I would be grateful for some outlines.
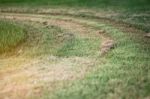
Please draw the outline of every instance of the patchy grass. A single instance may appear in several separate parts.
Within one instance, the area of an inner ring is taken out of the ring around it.
[[[19,44],[25,39],[26,35],[26,34],[23,28],[18,25],[13,23],[13,22],[8,21],[4,21],[0,20],[0,53],[5,53],[3,52],[9,51],[13,49],[13,47],[15,47]]]
[[[35,56],[35,57],[43,55],[55,55],[55,52],[56,54],[58,48],[65,42],[60,40],[64,39],[64,37],[59,38],[58,35],[60,35],[64,33],[64,31],[60,28],[56,26],[50,26],[46,27],[41,25],[43,24],[33,23],[32,22],[32,26],[28,25],[27,24],[29,34],[28,35],[28,39],[24,46],[25,46],[25,53],[24,51],[25,56]],[[33,43],[30,43],[31,42]]]
[[[41,83],[43,79],[50,80],[48,77],[54,77],[55,81],[51,83],[42,83],[42,85],[47,87],[41,90],[40,91],[40,97],[33,94],[32,93],[29,97],[33,95],[33,99],[37,98],[42,99],[109,99],[115,99],[119,98],[128,99],[149,99],[150,95],[150,60],[150,40],[144,37],[144,32],[140,33],[142,31],[133,30],[131,26],[133,25],[146,32],[150,32],[149,23],[150,25],[149,19],[150,21],[149,14],[150,4],[149,0],[120,0],[118,1],[110,0],[61,0],[63,1],[58,0],[32,0],[0,0],[1,6],[5,8],[9,7],[11,13],[11,7],[17,7],[21,6],[27,7],[27,11],[21,11],[24,12],[29,12],[36,13],[41,11],[37,8],[44,8],[45,13],[51,13],[51,10],[47,12],[50,7],[58,8],[59,12],[58,15],[60,14],[65,15],[60,18],[58,26],[60,27],[54,26],[44,26],[38,23],[26,23],[30,24],[27,28],[28,38],[24,45],[23,52],[27,55],[36,57],[40,56],[44,57],[42,61],[38,61],[42,59],[41,57],[37,62],[29,63],[28,73],[35,76],[39,75],[39,78],[35,79],[31,79],[29,74],[28,77],[32,80],[37,80],[41,79]],[[86,62],[86,58],[94,55],[99,56],[98,51],[100,46],[101,40],[98,38],[92,38],[90,34],[89,37],[82,38],[84,35],[82,37],[73,34],[71,30],[76,30],[79,26],[73,27],[69,27],[70,23],[67,28],[68,28],[69,32],[59,28],[67,25],[66,23],[71,21],[74,21],[79,24],[85,25],[86,28],[82,28],[82,30],[78,34],[82,33],[91,27],[96,31],[99,30],[104,30],[105,34],[110,37],[114,40],[116,44],[114,49],[109,52],[106,56],[102,57],[92,57],[94,61],[90,61]],[[61,81],[57,81],[63,78],[62,75],[66,77],[82,73],[87,69],[83,67],[89,65],[89,63],[93,67],[90,72],[80,79],[77,79],[73,82],[69,80]],[[61,18],[65,16],[69,12],[68,8],[65,13],[62,9],[68,7],[74,8],[75,11],[66,17],[66,22],[61,22]],[[129,24],[128,28],[124,28],[124,25],[111,25],[112,19],[121,21],[125,22]],[[110,19],[110,21],[104,24],[97,19],[94,20],[95,16],[99,11],[100,14],[102,10],[107,13],[97,15],[100,19],[105,21]],[[84,69],[81,68],[74,73],[74,67],[80,67],[81,65]],[[0,65],[7,64],[7,59],[1,62]],[[78,21],[77,16],[81,16],[87,19],[80,18]],[[75,13],[81,10],[77,10],[80,9],[84,11],[77,14]],[[105,17],[110,11],[112,15]],[[49,90],[48,86],[53,86],[55,87]],[[68,21],[67,18],[69,17],[75,17]],[[57,56],[48,58],[44,56],[52,56]],[[91,18],[85,16],[90,14]],[[26,85],[26,78],[23,83]],[[18,9],[15,9],[15,10],[17,13]],[[52,73],[48,74],[50,70]],[[61,87],[57,84],[58,82],[61,86]],[[26,71],[23,68],[22,71]],[[53,68],[49,67],[52,65]],[[81,60],[85,58],[82,62]],[[20,93],[22,91],[18,90]],[[35,10],[31,9],[35,8]],[[54,14],[56,13],[52,11]],[[10,62],[10,64],[14,62]],[[10,86],[12,86],[10,82]]]
[[[57,87],[56,90],[54,87],[53,91],[47,87],[47,88],[42,89],[41,95],[40,99],[47,99],[52,97],[52,99],[93,99],[106,98],[111,99],[118,98],[128,98],[134,99],[141,98],[141,99],[145,98],[149,98],[150,91],[149,86],[150,79],[149,78],[150,50],[149,39],[144,38],[143,33],[137,30],[119,27],[125,29],[123,32],[116,27],[111,25],[102,23],[97,20],[86,19],[86,20],[80,18],[76,19],[72,18],[71,20],[85,27],[81,29],[87,29],[91,28],[95,31],[100,30],[104,30],[105,32],[104,34],[114,39],[116,43],[115,48],[111,51],[104,57],[93,57],[94,61],[90,64],[93,68],[84,78],[80,79],[76,79],[74,82],[70,81],[62,81],[63,85]],[[34,58],[44,55],[49,56],[53,55],[57,57],[52,58],[44,59],[38,63],[38,62],[30,64],[28,65],[32,67],[27,69],[31,71],[34,70],[38,73],[38,68],[43,71],[46,72],[49,66],[53,66],[57,68],[57,66],[68,66],[72,70],[67,71],[67,75],[74,70],[71,68],[89,65],[85,60],[82,62],[80,61],[82,58],[89,57],[94,55],[99,56],[97,52],[101,41],[100,41],[99,37],[89,37],[87,36],[83,37],[84,35],[80,36],[79,33],[75,34],[70,31],[66,31],[56,26],[46,26],[41,23],[37,22],[26,22],[26,24],[31,24],[27,27],[29,32],[27,32],[28,38],[24,46],[26,48],[22,49],[25,51],[26,55],[35,56]],[[40,79],[44,78],[47,79],[47,71],[44,75],[42,71],[39,75],[43,75]],[[52,78],[55,75],[60,75],[58,70],[54,68],[54,70],[58,73],[50,74]],[[79,60],[73,59],[72,61],[71,57],[78,57]],[[67,67],[63,67],[62,75],[66,68]],[[81,75],[84,70],[80,68]],[[54,62],[55,60],[60,61],[60,63]],[[32,94],[34,99],[37,95]],[[1,64],[6,64],[3,60]],[[44,66],[45,70],[40,66]],[[57,85],[57,81],[53,83]],[[52,73],[53,71],[52,67],[48,69],[52,69]],[[48,83],[46,86],[50,86]],[[52,65],[51,62],[55,64]],[[73,29],[73,27],[71,28],[68,29]],[[45,84],[41,85],[44,86]]]
[[[35,56],[35,57],[43,55],[52,55],[62,57],[60,56],[65,57],[76,56],[80,57],[89,56],[93,56],[97,55],[100,49],[100,41],[101,43],[100,37],[91,38],[87,37],[80,37],[78,33],[78,35],[67,31],[60,28],[61,27],[53,26],[44,27],[46,26],[40,26],[43,24],[33,23],[32,26],[33,26],[32,28],[28,27],[28,35],[29,35],[26,43],[24,44],[25,48],[26,49],[24,54],[27,56]],[[28,43],[31,42],[33,43]],[[95,35],[94,33],[93,35]]]
[[[96,38],[92,39],[93,38],[89,39],[91,38],[74,38],[70,40],[65,43],[62,48],[58,50],[58,54],[56,55],[61,56],[81,56],[79,57],[86,56],[92,56],[97,55],[100,49],[100,39]]]
[[[105,0],[62,0],[31,0],[0,0],[0,6],[1,4],[0,10],[3,12],[16,12],[35,13],[53,13],[57,15],[58,12],[56,12],[59,10],[62,14],[66,14],[70,13],[70,10],[79,16],[83,16],[84,17],[87,15],[92,15],[92,16],[96,15],[101,18],[106,18],[114,20],[121,21],[125,22],[138,28],[141,29],[146,32],[150,32],[150,28],[149,30],[150,24],[150,16],[149,12],[150,8],[150,1],[148,0]],[[56,11],[57,10],[55,10],[53,9],[59,9]],[[107,16],[108,14],[109,16],[109,17]],[[52,9],[54,10],[49,10]]]
[[[78,79],[83,78],[85,74],[89,71],[90,71],[91,66],[93,66],[94,59],[90,58],[92,57],[87,57],[87,55],[90,56],[98,50],[100,39],[101,38],[97,37],[93,39],[86,39],[86,37],[80,37],[78,32],[78,36],[70,31],[64,30],[57,26],[49,25],[47,26],[42,23],[38,22],[24,21],[16,21],[19,23],[23,23],[20,25],[26,29],[27,37],[26,42],[23,43],[20,48],[21,52],[16,56],[11,57],[7,58],[4,57],[0,62],[0,73],[2,78],[2,82],[0,84],[0,98],[4,98],[7,97],[12,98],[19,99],[20,96],[24,98],[29,98],[29,99],[35,96],[43,95],[43,91],[44,89],[49,90],[52,92],[57,89],[59,89],[67,85],[66,84],[66,83],[70,83],[74,80]],[[74,43],[75,42],[79,42],[80,43],[76,43],[71,46],[66,47],[65,51],[70,51],[69,53],[65,53],[59,57],[58,56],[59,52],[60,54],[60,49],[63,49],[65,45],[68,45],[70,41],[74,40],[75,39]],[[88,52],[89,50],[91,52],[87,54],[84,51],[83,55],[80,55],[83,51],[86,47]],[[76,51],[72,51],[71,52],[70,47],[76,48]],[[80,45],[81,41],[83,43]],[[81,51],[80,49],[83,47]],[[26,56],[30,56],[30,58],[28,57]]]
[[[126,33],[122,32],[119,30],[109,26],[102,24],[103,25],[99,24],[100,25],[95,25],[96,27],[97,28],[106,30],[108,35],[110,35],[116,40],[117,44],[116,48],[112,51],[104,58],[99,58],[97,59],[102,61],[95,66],[95,71],[92,72],[87,75],[84,79],[75,81],[74,83],[67,87],[56,92],[55,96],[54,94],[54,99],[94,99],[101,99],[105,98],[110,99],[119,98],[135,99],[139,98],[142,99],[146,97],[148,98],[150,94],[150,80],[149,76],[150,62],[149,63],[150,57],[149,58],[150,54],[149,55],[150,49],[149,40],[144,38],[138,34]],[[44,95],[48,96],[48,93]]]

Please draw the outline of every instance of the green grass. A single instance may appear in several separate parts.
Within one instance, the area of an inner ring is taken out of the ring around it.
[[[39,99],[50,99],[53,97],[52,99],[105,99],[103,98],[110,99],[119,98],[132,99],[136,99],[138,98],[143,99],[150,95],[150,79],[149,75],[150,63],[150,47],[149,43],[150,43],[149,39],[144,38],[143,35],[138,32],[136,33],[127,32],[123,32],[115,27],[115,26],[103,24],[97,20],[93,20],[89,19],[83,21],[82,19],[77,19],[82,21],[80,22],[87,27],[91,27],[96,30],[105,30],[107,35],[114,39],[116,41],[116,45],[114,49],[108,53],[105,57],[97,57],[97,61],[94,66],[92,70],[82,79],[78,79],[74,82],[66,81],[67,84],[61,88],[59,88],[53,92],[49,92],[47,88]],[[55,55],[61,57],[70,57],[75,56],[82,57],[86,57],[98,54],[100,39],[96,38],[88,38],[90,37],[85,38],[75,35],[72,33],[64,30],[59,27],[55,26],[51,26],[47,27],[42,24],[34,23],[34,22],[27,26],[26,27],[26,30],[28,38],[24,46],[28,54],[32,54],[29,56],[35,56],[35,57],[43,55]],[[12,26],[17,26],[10,23],[6,23],[8,28],[8,24]],[[6,26],[4,24],[0,27],[4,26],[6,31]],[[13,36],[9,36],[10,39]]]
[[[87,18],[91,27],[100,30],[105,30],[107,35],[111,36],[116,42],[115,48],[111,51],[104,57],[97,57],[97,64],[93,67],[95,71],[92,71],[86,75],[84,79],[79,79],[70,84],[67,80],[66,86],[55,91],[51,93],[47,90],[45,90],[45,94],[39,99],[48,99],[53,96],[54,99],[107,99],[144,99],[145,97],[149,98],[150,92],[150,47],[150,43],[149,39],[144,38],[143,35],[138,32],[137,33],[123,32],[114,26],[103,24],[100,22],[93,23]],[[113,17],[113,19],[122,21],[133,24],[140,29],[146,32],[150,31],[149,27],[149,23],[150,17],[149,18],[150,1],[148,0],[101,0],[31,0],[0,0],[0,5],[5,6],[23,6],[27,7],[32,6],[37,7],[44,6],[49,7],[53,6],[61,8],[62,7],[85,8],[94,10],[101,9],[106,11],[110,9],[114,11],[118,10],[120,15]],[[38,26],[34,28],[28,28],[30,35],[26,44],[28,50],[27,54],[30,54],[37,57],[39,55],[55,55],[61,57],[65,57],[80,56],[78,57],[96,55],[99,47],[100,40],[98,39],[81,38],[66,32],[58,27],[53,26],[48,28]],[[7,35],[0,34],[0,38],[6,38],[4,39],[0,39],[4,43],[0,45],[7,46],[7,48],[3,47],[1,49],[5,49],[10,48],[11,45],[16,46],[22,39],[21,34],[17,34],[17,36]],[[12,27],[10,31],[21,31],[21,29],[18,30],[18,26],[3,22],[2,25],[0,22],[0,30],[2,30],[1,27],[5,28],[5,32],[10,29],[6,29],[6,26]],[[15,39],[13,41],[8,40],[11,36]],[[22,33],[24,32],[17,32]]]
[[[47,9],[52,8],[67,9],[68,12],[68,8],[71,9],[71,8],[76,9],[91,9],[94,11],[101,13],[101,11],[102,11],[112,14],[112,16],[109,17],[109,19],[117,20],[125,22],[134,26],[145,31],[146,32],[150,32],[150,28],[149,30],[150,24],[150,18],[149,14],[150,6],[150,1],[148,0],[0,0],[0,5],[3,10],[6,10],[7,6],[10,12],[20,12],[22,11],[19,9],[23,9],[24,10],[22,12],[35,13],[37,13],[37,11],[40,11],[40,7],[42,9],[43,8]],[[113,14],[120,14],[116,16],[113,16]],[[91,14],[90,12],[86,12],[87,14]],[[13,9],[14,6],[17,9]],[[81,15],[85,16],[84,14]],[[75,11],[78,12],[78,11],[79,10]],[[12,6],[12,10],[11,8]],[[22,8],[26,8],[24,9]],[[100,15],[99,17],[101,17]],[[36,10],[33,10],[34,9]]]
[[[5,53],[3,52],[9,51],[13,49],[13,47],[15,47],[22,42],[25,38],[25,33],[23,28],[18,25],[14,24],[13,22],[5,21],[0,20],[0,53]]]
[[[61,39],[63,39],[63,36],[62,38],[58,38],[59,33],[60,34],[62,34],[65,32],[62,29],[56,26],[50,26],[48,27],[42,26],[42,24],[33,23],[32,25],[28,25],[28,24],[27,22],[26,26],[28,33],[28,37],[27,41],[24,46],[25,48],[25,54],[31,56],[35,56],[35,57],[43,55],[55,55],[56,52],[60,45],[61,46],[64,42],[63,40],[61,43]],[[30,43],[31,42],[33,43]]]
[[[41,5],[47,6],[51,6],[49,5],[56,6],[66,6],[73,7],[71,6],[76,7],[87,7],[102,8],[111,8],[109,7],[118,8],[131,8],[129,9],[136,8],[141,8],[143,9],[149,7],[150,1],[148,0],[93,0],[95,1],[91,0],[0,0],[1,5],[26,5],[31,6],[29,5],[39,6],[43,6]]]
[[[60,88],[53,92],[49,92],[47,88],[39,99],[50,99],[53,97],[52,99],[105,99],[103,98],[112,99],[116,98],[135,99],[139,98],[142,99],[150,95],[150,79],[149,75],[150,63],[150,47],[149,43],[150,43],[149,39],[144,38],[143,35],[138,32],[136,33],[127,32],[123,32],[115,27],[111,25],[102,24],[102,23],[95,20],[96,22],[87,19],[84,24],[86,26],[92,27],[97,30],[105,30],[107,35],[111,36],[116,42],[115,48],[111,51],[104,57],[97,57],[97,62],[94,67],[94,71],[89,72],[83,79],[79,79],[73,82],[67,81],[65,85],[62,89]],[[34,49],[33,52],[37,52],[36,53],[35,56],[45,54],[51,55],[55,55],[61,57],[70,57],[74,56],[83,57],[87,57],[98,54],[100,40],[97,38],[81,38],[69,32],[63,30],[58,27],[54,26],[47,27],[43,27],[40,25],[36,26],[33,23],[34,28],[32,30],[28,29],[35,35],[39,30],[40,36],[36,36],[41,40],[37,44],[33,43],[33,50],[36,46],[36,51]],[[28,50],[32,52],[32,48]],[[32,31],[36,29],[35,33]]]
[[[57,55],[60,56],[76,56],[80,57],[85,56],[93,56],[98,54],[100,47],[99,49],[100,39],[96,38],[95,39],[83,38],[74,38],[72,39],[71,39],[64,44],[62,48],[58,50]]]
[[[59,27],[55,26],[50,26],[46,27],[41,24],[38,24],[33,22],[32,25],[26,24],[21,24],[19,21],[18,23],[9,21],[0,21],[0,45],[0,52],[2,53],[7,52],[11,50],[15,47],[21,43],[25,40],[25,41],[22,45],[23,48],[24,46],[24,52],[25,56],[37,57],[43,55],[55,55],[60,57],[79,56],[93,56],[97,54],[99,50],[100,39],[98,38],[81,38],[77,36],[72,33],[68,33],[68,32],[64,30]]]
[[[119,30],[110,26],[98,23],[100,24],[98,24],[93,25],[97,28],[106,30],[108,35],[109,35],[116,40],[117,46],[105,57],[96,59],[100,61],[96,64],[95,69],[93,72],[89,73],[86,77],[81,80],[76,81],[72,84],[57,91],[55,93],[53,98],[60,99],[113,99],[119,99],[117,98],[126,99],[138,99],[136,98],[143,99],[149,96],[150,94],[150,76],[149,78],[150,72],[149,73],[150,65],[150,52],[150,48],[149,41],[146,39],[138,35],[139,34],[126,33]],[[47,97],[51,96],[51,94],[47,92],[43,97],[47,96]],[[50,99],[48,98],[42,98],[45,99]]]
[[[76,35],[68,31],[62,29],[59,27],[51,25],[53,26],[50,26],[46,27],[41,24],[35,23],[33,22],[32,26],[28,25],[28,23],[25,25],[24,25],[26,29],[28,37],[25,43],[24,42],[25,51],[25,55],[28,56],[35,57],[45,55],[52,55],[62,57],[79,56],[77,57],[92,56],[96,56],[99,51],[100,47],[100,43],[101,41],[99,37],[91,38],[87,37],[83,37],[85,38]],[[33,43],[30,43],[31,42]]]

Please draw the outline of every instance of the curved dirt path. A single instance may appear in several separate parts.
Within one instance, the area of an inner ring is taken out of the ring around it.
[[[60,58],[55,56],[51,56],[40,58],[30,59],[26,59],[26,57],[18,56],[20,57],[12,56],[14,57],[5,58],[1,59],[1,65],[5,67],[5,69],[1,68],[0,71],[0,80],[3,82],[0,82],[0,98],[4,98],[19,99],[19,97],[23,97],[21,98],[24,99],[28,98],[32,95],[38,95],[42,94],[42,90],[47,86],[49,90],[58,89],[56,88],[58,87],[54,88],[53,84],[55,84],[61,87],[65,85],[63,82],[65,81],[67,82],[72,80],[79,79],[83,78],[86,73],[91,70],[95,63],[96,65],[96,60],[92,58],[86,57],[78,57]],[[78,20],[74,18],[58,17],[58,18],[54,16],[39,15],[25,14],[20,14],[4,13],[0,15],[0,18],[5,19],[9,19],[15,21],[19,21],[24,22],[28,21],[33,22],[38,22],[43,24],[46,23],[46,25],[54,25],[62,28],[66,30],[71,31],[78,36],[83,37],[89,38],[100,37],[102,40],[103,47],[109,41],[113,42],[111,39],[103,34],[104,31],[98,30],[86,25],[86,21]],[[16,68],[12,67],[14,66],[18,66]],[[109,48],[105,50],[109,51]],[[62,84],[58,83],[62,82]]]
[[[62,58],[54,56],[48,56],[37,58],[30,59],[26,59],[26,57],[21,56],[17,57],[16,56],[0,59],[0,65],[4,66],[5,68],[6,69],[0,68],[0,98],[4,98],[19,99],[22,97],[22,99],[26,99],[33,95],[38,96],[40,96],[45,88],[53,92],[53,90],[61,88],[66,85],[71,81],[78,79],[82,79],[88,72],[92,70],[95,65],[97,61],[96,58],[86,57],[76,57]],[[98,58],[101,54],[105,53],[104,54],[108,52],[114,45],[114,40],[109,36],[104,33],[107,31],[96,29],[98,28],[93,27],[94,25],[100,23],[95,20],[90,20],[77,18],[69,16],[53,15],[26,14],[6,13],[1,13],[0,18],[3,19],[9,19],[15,21],[24,22],[28,21],[29,22],[35,22],[40,23],[46,26],[52,25],[60,27],[65,30],[70,31],[77,36],[85,38],[93,38],[98,37],[101,39],[100,50],[97,54]],[[140,32],[140,31],[121,23],[117,23],[109,20],[105,22],[112,25],[113,25],[125,32]],[[141,33],[135,35],[140,35],[142,38]],[[13,65],[18,67],[14,68]]]

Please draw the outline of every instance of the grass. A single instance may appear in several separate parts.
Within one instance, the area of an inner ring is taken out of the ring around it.
[[[58,51],[56,50],[65,42],[61,42],[61,39],[63,39],[63,36],[62,38],[58,38],[59,33],[60,34],[63,34],[64,33],[62,29],[58,27],[54,26],[49,26],[48,28],[44,26],[40,25],[42,24],[33,23],[32,25],[28,25],[28,24],[27,22],[26,28],[28,28],[28,38],[29,36],[28,40],[24,46],[25,46],[25,55],[33,56],[38,57],[36,56],[47,55],[45,54],[50,55],[56,55],[54,54]],[[30,43],[31,42],[33,43]]]
[[[80,57],[87,56],[93,56],[97,54],[100,48],[99,49],[100,39],[96,38],[94,39],[84,38],[80,39],[82,38],[75,38],[73,39],[72,39],[66,42],[61,49],[58,50],[57,55],[60,56],[68,56],[66,57],[72,56],[76,56]]]
[[[23,62],[28,65],[28,63],[32,62],[33,60],[33,64],[31,66],[26,66],[30,68],[34,65],[35,65],[35,69],[39,67],[43,70],[44,66],[47,66],[44,64],[51,63],[52,63],[52,69],[50,64],[46,67],[49,67],[43,71],[43,72],[47,74],[46,71],[49,73],[49,70],[47,71],[48,68],[53,70],[54,67],[54,71],[56,71],[56,76],[57,76],[57,72],[69,72],[69,74],[73,72],[77,72],[77,70],[79,74],[78,68],[82,68],[82,66],[85,63],[81,61],[85,58],[89,59],[88,58],[95,55],[96,55],[99,50],[99,48],[100,38],[98,37],[93,38],[85,37],[80,37],[79,34],[77,35],[69,31],[64,30],[59,27],[51,25],[47,26],[46,26],[41,23],[24,21],[23,20],[22,25],[19,20],[16,24],[21,24],[19,25],[26,29],[25,30],[27,34],[27,37],[26,42],[24,42],[21,46],[22,53],[16,56],[16,60],[13,55],[13,59],[8,60],[4,58],[4,62],[3,60],[1,60],[0,73],[3,74],[10,72],[17,72],[18,68],[22,73],[21,69],[25,70],[22,67]],[[51,60],[47,60],[43,61],[43,64],[35,64],[34,63],[34,61],[36,61],[31,59],[36,59],[40,57],[42,57],[41,59],[46,56],[49,56],[45,58],[49,58],[51,56],[55,56],[57,60],[53,59]],[[24,82],[26,84],[28,80],[26,80],[27,77],[23,75],[20,75],[19,78],[15,78],[17,83],[22,83]],[[57,82],[58,81],[50,82],[51,83],[53,83],[57,85],[57,83],[63,86],[63,81]],[[47,84],[47,83],[41,86],[46,89],[49,88],[49,83]],[[61,67],[66,70],[55,70],[55,68],[59,68]],[[11,86],[10,82],[8,81],[4,81],[1,83],[10,84]],[[5,93],[0,97],[5,97],[5,94],[7,97],[7,93]],[[14,83],[14,78],[10,78],[7,79],[13,79],[11,83]],[[35,78],[34,77],[28,77],[33,80],[35,80]],[[40,86],[45,82],[41,81],[40,81]],[[38,69],[37,73],[41,74]],[[76,66],[79,62],[80,66]],[[13,93],[14,97],[17,93]],[[68,68],[73,70],[68,71]],[[56,65],[53,63],[58,62]],[[87,63],[90,60],[86,60]],[[56,88],[60,88],[59,85]],[[32,95],[34,96],[34,94],[30,95],[32,98]],[[76,58],[74,60],[74,57],[78,57]],[[68,64],[66,63],[68,60]],[[68,81],[69,83],[72,81]],[[55,90],[54,86],[53,90]],[[29,61],[30,62],[27,62],[25,61]],[[16,99],[18,98],[17,95]],[[19,92],[22,93],[22,91]],[[66,65],[68,66],[63,66]],[[55,80],[55,75],[54,78]],[[2,87],[1,85],[0,88]]]
[[[150,61],[150,57],[149,51],[150,53],[150,47],[147,40],[142,37],[141,36],[130,33],[125,33],[117,29],[107,25],[101,24],[99,24],[101,23],[93,25],[97,28],[106,30],[108,35],[110,35],[116,40],[117,44],[116,48],[112,51],[104,58],[98,58],[99,62],[95,67],[95,70],[87,75],[84,79],[75,81],[70,85],[60,90],[56,91],[56,92],[53,98],[60,99],[104,99],[102,98],[111,99],[117,98],[134,99],[138,99],[136,98],[144,99],[144,97],[149,97],[150,87],[150,81],[149,74],[150,64],[149,59]],[[50,93],[46,92],[48,93],[43,96],[45,96],[49,97]],[[42,98],[45,99],[50,99],[48,98]]]
[[[23,28],[18,25],[14,24],[13,22],[5,21],[0,20],[0,53],[4,53],[4,52],[12,50],[13,48],[14,47],[21,43],[25,38],[27,36],[25,36],[26,34]]]
[[[7,12],[7,11],[12,12],[21,12],[32,13],[36,13],[41,10],[42,12],[44,7],[45,10],[52,8],[52,9],[56,9],[57,8],[62,10],[63,9],[61,8],[66,9],[66,13],[68,13],[70,9],[79,9],[75,12],[78,13],[80,10],[85,9],[91,9],[97,13],[94,14],[100,13],[100,16],[98,17],[101,17],[101,11],[111,15],[112,16],[108,17],[110,19],[122,21],[132,25],[146,32],[150,32],[149,25],[150,27],[149,9],[150,11],[150,1],[148,0],[117,0],[119,1],[113,0],[60,0],[62,1],[58,0],[0,0],[1,9],[2,9]],[[91,11],[86,11],[86,14],[91,14]],[[115,16],[112,14],[120,14],[116,16]],[[47,12],[47,13],[51,13],[54,11],[49,11],[51,12]],[[82,13],[83,17],[84,16],[86,15]],[[92,16],[93,14],[95,12],[92,12]],[[103,16],[105,17],[105,15],[102,15]],[[22,11],[20,10],[21,8],[22,10]],[[15,6],[15,10],[14,8]],[[34,9],[36,10],[33,10]]]
[[[143,8],[141,9],[149,7],[150,2],[148,1],[150,0],[125,0],[127,1],[121,0],[117,1],[111,0],[94,0],[96,1],[88,0],[62,0],[64,1],[57,0],[53,1],[55,0],[31,0],[33,1],[29,0],[0,0],[1,5],[26,5],[30,6],[31,5],[34,6],[32,5],[37,6],[43,6],[41,5],[47,6],[51,6],[49,5],[56,6],[64,6],[73,7],[71,6],[76,7],[87,7],[102,8],[111,8],[109,7],[118,8],[130,8],[128,9],[137,8]],[[29,3],[30,5],[28,5]]]
[[[136,32],[138,33],[126,32],[122,32],[121,30],[114,26],[102,23],[97,20],[93,20],[89,19],[84,20],[80,18],[78,20],[76,17],[76,21],[77,21],[86,27],[91,27],[95,30],[105,30],[106,32],[105,34],[109,36],[115,40],[117,44],[113,50],[108,53],[105,57],[96,57],[97,62],[94,64],[94,68],[82,79],[78,79],[73,82],[71,81],[65,81],[62,83],[68,83],[64,86],[57,89],[53,92],[49,92],[48,88],[43,89],[43,94],[38,98],[43,99],[57,99],[101,99],[106,98],[110,99],[119,98],[135,99],[139,98],[141,99],[149,97],[150,87],[149,71],[150,67],[149,65],[150,55],[149,53],[150,51],[149,39],[144,38],[142,33]],[[64,30],[59,27],[55,26],[49,26],[47,27],[40,23],[27,23],[25,24],[29,24],[26,31],[28,36],[28,38],[24,46],[25,47],[26,55],[28,55],[36,57],[44,55],[52,55],[60,57],[70,57],[74,56],[83,57],[95,56],[99,50],[99,44],[101,40],[97,38],[81,37],[70,32]],[[34,99],[34,95],[33,98]]]
[[[146,32],[150,32],[149,28],[150,24],[149,9],[150,9],[149,4],[150,4],[149,0],[121,0],[117,1],[111,0],[57,0],[7,0],[0,0],[1,5],[5,7],[17,6],[22,6],[31,8],[34,7],[44,7],[48,8],[55,7],[62,8],[69,7],[81,9],[83,8],[90,9],[94,11],[99,11],[99,9],[106,11],[111,10],[120,14],[109,18],[112,19],[122,21],[133,25],[141,30],[145,31],[141,33],[138,31],[130,31],[130,27],[124,29],[126,30],[121,30],[122,26],[119,28],[109,24],[110,23],[105,24],[101,22],[97,19],[92,19],[88,18],[84,19],[81,18],[77,21],[81,20],[82,25],[91,27],[95,30],[104,30],[107,32],[105,34],[115,40],[116,44],[115,48],[109,52],[106,56],[102,57],[96,57],[96,63],[94,63],[93,69],[87,73],[85,77],[81,79],[77,79],[74,81],[65,81],[62,83],[67,83],[62,87],[57,89],[52,92],[46,88],[46,90],[42,90],[43,92],[40,99],[56,99],[119,99],[149,99],[150,95],[150,57],[150,40],[144,37],[142,33]],[[75,35],[71,32],[66,31],[56,26],[52,26],[46,27],[38,23],[34,23],[26,27],[28,38],[24,44],[25,50],[26,55],[33,56],[37,57],[43,55],[52,55],[63,58],[66,57],[86,57],[97,56],[99,49],[101,41],[99,38],[83,38],[79,36]],[[6,51],[6,49],[9,49],[18,44],[24,39],[24,33],[21,28],[17,25],[12,24],[7,22],[0,21],[0,28],[3,34],[0,34],[0,44],[2,52]],[[13,40],[7,39],[8,38],[13,38]],[[12,34],[15,32],[17,35]],[[77,19],[79,17],[73,17]],[[68,17],[75,16],[73,15]],[[3,35],[6,34],[8,33],[8,35]]]
[[[78,35],[73,34],[73,33],[60,28],[61,27],[53,26],[54,25],[45,26],[41,23],[31,22],[33,23],[28,22],[20,23],[22,22],[18,22],[4,21],[9,23],[0,23],[5,27],[0,27],[2,28],[5,28],[5,36],[3,30],[3,29],[2,30],[3,35],[0,37],[4,38],[0,40],[3,46],[3,51],[4,49],[6,53],[7,52],[13,47],[16,47],[19,43],[21,46],[21,50],[23,51],[23,55],[31,57],[36,57],[44,55],[50,55],[62,57],[71,57],[76,56],[80,57],[89,56],[95,56],[98,52],[100,48],[99,44],[100,44],[101,41],[99,37],[92,38],[86,37],[81,37]],[[21,31],[17,30],[19,28],[17,27],[12,27],[15,26],[20,26]],[[20,43],[26,38],[25,42],[22,45]],[[6,28],[10,27],[11,27],[9,30]],[[9,40],[12,38],[13,36],[13,40]],[[6,38],[11,38],[9,39]]]

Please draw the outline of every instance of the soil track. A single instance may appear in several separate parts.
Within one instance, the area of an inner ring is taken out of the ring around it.
[[[17,57],[3,58],[0,65],[4,66],[5,67],[6,66],[5,70],[1,69],[0,70],[0,80],[3,82],[0,82],[0,98],[4,98],[19,99],[20,97],[24,97],[21,99],[25,99],[29,97],[34,94],[36,95],[40,95],[42,90],[47,86],[48,86],[50,91],[54,89],[53,84],[62,81],[68,81],[83,78],[86,73],[91,70],[91,69],[96,63],[95,59],[90,58],[86,57],[77,57],[61,58],[54,56],[48,56],[40,58],[32,59],[27,59],[24,57]],[[21,21],[23,22],[27,21],[43,23],[43,25],[47,26],[48,25],[55,25],[60,27],[66,30],[70,30],[78,36],[84,37],[88,37],[90,38],[99,36],[102,40],[102,44],[101,51],[105,51],[100,53],[106,53],[114,46],[114,42],[112,38],[106,35],[105,36],[105,31],[99,30],[89,26],[94,23],[94,22],[89,23],[89,25],[86,22],[86,20],[78,19],[72,17],[68,17],[60,16],[62,17],[43,15],[24,14],[6,13],[1,13],[0,18],[4,19],[8,19],[16,21]],[[136,31],[136,29],[123,27],[123,31]],[[18,68],[13,69],[15,68],[11,65],[18,66]],[[72,67],[77,66],[76,69]],[[114,24],[114,22],[113,22],[109,24]],[[59,84],[58,84],[60,86],[64,86]]]
[[[77,57],[61,58],[54,56],[48,56],[40,58],[30,59],[26,59],[26,57],[20,56],[14,56],[7,58],[3,57],[3,59],[1,59],[1,67],[5,67],[0,69],[0,81],[1,79],[0,86],[0,98],[4,98],[19,99],[19,97],[23,97],[21,98],[24,99],[28,98],[32,95],[40,95],[42,90],[43,90],[47,85],[49,90],[53,90],[53,84],[56,82],[56,83],[78,79],[79,79],[83,78],[86,73],[90,70],[95,63],[95,59],[90,58],[86,57]],[[101,31],[95,29],[88,26],[83,25],[83,21],[76,20],[69,18],[59,18],[51,17],[44,15],[21,14],[4,13],[0,15],[0,18],[5,19],[16,21],[26,22],[26,21],[42,23],[44,26],[53,25],[58,26],[66,30],[72,31],[72,33],[74,33],[78,36],[83,37],[90,38],[99,36],[102,40],[102,42],[105,42],[111,39],[99,32]],[[58,87],[54,88],[54,89],[58,89],[56,88]],[[62,85],[59,86],[63,86],[63,83]]]

